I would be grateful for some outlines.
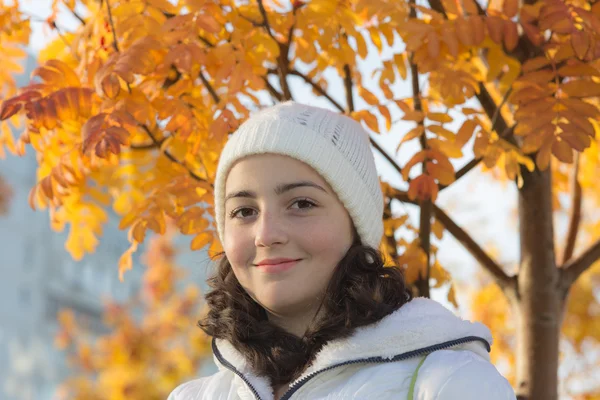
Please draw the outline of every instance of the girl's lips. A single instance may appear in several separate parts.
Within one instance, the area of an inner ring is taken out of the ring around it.
[[[267,273],[278,273],[286,271],[290,269],[296,265],[300,260],[294,260],[296,261],[291,261],[277,264],[267,265],[266,264],[258,265],[259,270],[260,270]]]

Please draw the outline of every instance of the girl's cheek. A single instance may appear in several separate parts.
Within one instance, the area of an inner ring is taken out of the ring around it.
[[[229,232],[231,233],[226,233],[225,238],[224,250],[230,262],[234,263],[238,265],[247,261],[248,255],[252,252],[253,244],[253,239],[244,235],[239,232]]]

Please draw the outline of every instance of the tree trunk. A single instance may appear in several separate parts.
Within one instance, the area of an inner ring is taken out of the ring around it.
[[[558,281],[560,276],[555,257],[552,204],[551,175],[549,170],[529,172],[523,169],[524,185],[519,191],[520,255],[520,264],[516,296],[510,296],[517,321],[517,384],[516,391],[519,399],[536,400],[558,400],[559,339],[563,308],[563,299],[558,286]]]

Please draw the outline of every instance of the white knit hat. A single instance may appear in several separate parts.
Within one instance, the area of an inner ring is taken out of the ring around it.
[[[236,161],[246,156],[267,153],[286,155],[310,165],[315,170],[327,181],[347,210],[363,243],[377,249],[383,233],[383,198],[367,132],[362,128],[360,124],[349,117],[324,109],[288,101],[259,111],[242,124],[227,142],[220,156],[215,182],[215,213],[218,232],[222,244],[224,237],[225,212],[224,208],[225,184],[228,173]]]

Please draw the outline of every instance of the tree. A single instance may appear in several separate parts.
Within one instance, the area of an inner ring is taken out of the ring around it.
[[[164,235],[154,236],[150,241],[143,261],[147,267],[139,295],[126,305],[107,301],[103,318],[108,330],[104,335],[92,332],[70,311],[64,311],[59,315],[60,329],[56,339],[57,346],[67,351],[74,373],[60,386],[59,395],[63,398],[73,400],[86,399],[103,400],[132,399],[165,399],[174,388],[185,380],[191,379],[202,364],[209,352],[210,344],[207,336],[191,322],[200,314],[201,296],[197,287],[189,284],[182,293],[175,288],[183,276],[182,269],[175,264],[176,251],[172,244],[173,228]]]
[[[32,189],[30,205],[48,209],[55,229],[71,228],[66,247],[76,259],[95,249],[109,206],[122,216],[121,227],[130,231],[131,247],[120,260],[121,274],[131,267],[131,254],[144,239],[148,230],[163,235],[167,218],[173,219],[182,234],[193,235],[192,249],[208,248],[211,254],[220,250],[212,220],[212,184],[219,154],[229,135],[251,112],[269,103],[294,99],[291,81],[302,82],[335,109],[360,121],[371,131],[374,150],[382,154],[403,178],[405,186],[382,184],[386,197],[384,251],[403,268],[419,295],[429,296],[431,283],[438,287],[450,281],[450,275],[437,260],[434,240],[446,232],[456,238],[475,258],[504,295],[516,321],[516,392],[523,399],[557,400],[559,347],[562,321],[591,314],[598,301],[592,296],[568,296],[597,280],[598,268],[591,269],[600,255],[596,216],[583,211],[596,206],[599,198],[593,180],[599,166],[596,136],[599,116],[600,3],[580,0],[499,0],[483,5],[473,0],[428,0],[427,4],[393,0],[230,1],[103,0],[53,1],[54,9],[66,8],[82,23],[74,32],[64,32],[53,15],[47,22],[61,35],[40,54],[41,66],[34,71],[32,83],[1,103],[0,120],[15,122],[24,117],[26,129],[14,145],[18,149],[30,144],[38,156],[38,184]],[[506,179],[518,187],[520,260],[512,275],[436,203],[437,195],[482,163],[489,179]],[[401,149],[416,148],[404,166],[375,140],[376,134],[392,129],[395,114],[415,125],[400,140]],[[410,226],[405,216],[392,213],[392,203],[400,201],[419,207],[419,226]],[[600,336],[597,326],[580,331],[565,326],[562,337],[576,344],[582,331],[596,345]],[[16,29],[31,20],[14,7],[3,7],[4,15]],[[570,224],[565,239],[555,237],[555,221],[566,213]],[[373,75],[361,73],[359,65],[368,55],[378,59]],[[413,94],[405,98],[398,94],[398,84],[409,79]],[[346,90],[342,97],[328,89],[339,82]],[[0,142],[11,143],[10,133],[4,128]]]

